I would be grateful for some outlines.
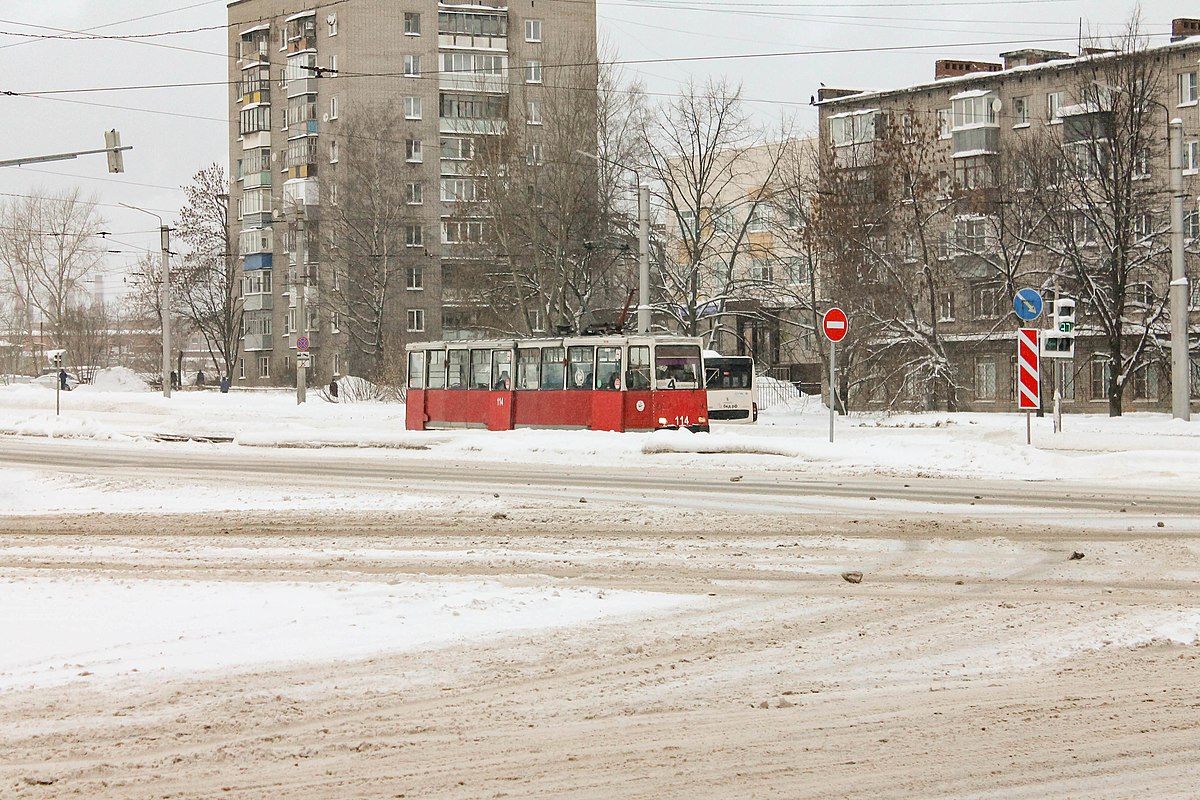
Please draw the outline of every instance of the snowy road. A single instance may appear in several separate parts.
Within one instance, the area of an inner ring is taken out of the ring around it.
[[[1200,506],[1191,490],[1182,492],[1170,484],[1140,487],[1080,482],[839,475],[828,477],[771,464],[740,470],[668,463],[658,466],[639,464],[628,467],[434,460],[399,451],[254,448],[220,445],[96,442],[0,436],[0,462],[61,473],[86,475],[91,479],[175,481],[192,484],[231,484],[281,488],[293,491],[342,491],[398,493],[469,500],[495,493],[530,500],[578,502],[580,494],[594,500],[766,513],[838,509],[838,501],[853,501],[865,514],[875,507],[913,511],[919,507],[976,514],[1016,514],[1032,508],[1051,513],[1078,512],[1105,515],[1130,512],[1197,518]]]

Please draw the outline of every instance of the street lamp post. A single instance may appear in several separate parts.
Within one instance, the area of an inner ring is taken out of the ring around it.
[[[1188,281],[1185,270],[1184,249],[1184,194],[1182,176],[1182,119],[1174,118],[1168,122],[1168,138],[1170,173],[1171,213],[1171,281],[1169,285],[1169,295],[1171,334],[1171,360],[1172,410],[1173,418],[1190,421],[1189,351],[1187,296]]]
[[[170,292],[169,288],[170,278],[169,263],[170,229],[158,214],[131,205],[120,203],[125,207],[154,217],[160,222],[161,276],[160,302],[161,308],[162,342],[162,351],[161,378],[164,398],[171,398],[171,367],[170,363],[171,341],[169,308]]]
[[[604,162],[623,169],[627,169],[634,174],[637,190],[638,214],[639,268],[639,304],[637,310],[637,333],[645,335],[651,332],[651,321],[649,255],[649,187],[642,184],[638,171],[620,163],[582,150],[576,150],[577,153],[598,162]]]

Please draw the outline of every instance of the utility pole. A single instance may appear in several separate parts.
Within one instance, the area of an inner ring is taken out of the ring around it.
[[[307,339],[308,333],[306,298],[308,278],[307,271],[307,255],[306,224],[303,204],[297,207],[297,241],[296,245],[297,259],[296,273],[297,279],[293,289],[296,293],[297,340],[302,337]],[[306,386],[307,368],[302,362],[301,350],[297,345],[296,360],[296,399],[298,405],[306,402]]]
[[[638,333],[644,335],[650,334],[651,327],[650,284],[649,261],[649,187],[639,182],[637,189],[638,193],[639,279]]]
[[[1172,413],[1174,418],[1190,421],[1189,351],[1187,298],[1188,282],[1185,272],[1183,219],[1184,195],[1182,183],[1182,120],[1174,117],[1168,124],[1168,135],[1171,205],[1171,281],[1169,287],[1171,334],[1171,359]]]
[[[160,224],[161,272],[160,304],[161,308],[162,346],[161,380],[164,398],[171,398],[171,366],[170,362],[171,348],[170,317],[169,313],[170,293],[170,275],[169,266],[170,244],[170,229],[158,214],[122,202],[121,206],[155,217]]]

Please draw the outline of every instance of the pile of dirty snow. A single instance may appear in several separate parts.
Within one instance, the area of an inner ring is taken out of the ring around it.
[[[91,384],[96,390],[119,392],[144,392],[150,389],[149,384],[136,373],[126,367],[112,367],[96,371]]]

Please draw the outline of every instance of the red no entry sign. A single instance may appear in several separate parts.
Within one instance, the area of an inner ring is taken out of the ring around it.
[[[833,307],[826,312],[823,317],[822,324],[823,331],[828,340],[832,342],[840,342],[846,335],[848,326],[847,317],[844,311],[837,307]]]

